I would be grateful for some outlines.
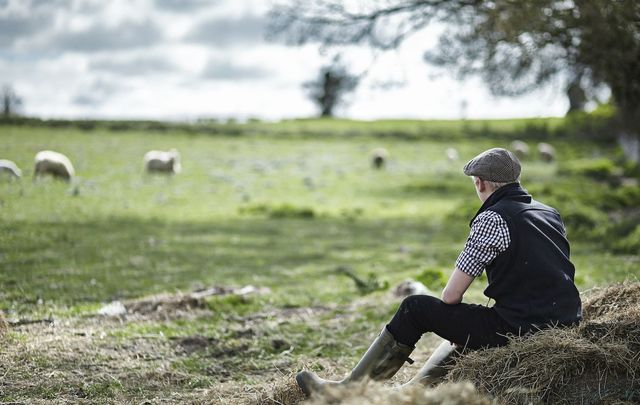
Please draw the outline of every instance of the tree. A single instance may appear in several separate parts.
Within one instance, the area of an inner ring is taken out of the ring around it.
[[[334,59],[332,63],[322,67],[317,78],[315,80],[304,83],[303,86],[308,92],[309,96],[318,106],[322,117],[332,117],[336,107],[344,102],[344,97],[349,93],[355,90],[360,82],[358,76],[349,73],[338,59]]]
[[[16,114],[19,108],[22,104],[22,100],[14,91],[10,85],[4,85],[2,89],[2,117],[8,117]]]
[[[526,93],[557,77],[579,78],[583,89],[590,92],[603,85],[610,89],[616,109],[620,133],[630,134],[637,140],[640,136],[640,1],[634,0],[391,0],[376,2],[361,1],[315,0],[311,1],[293,1],[275,6],[270,11],[270,33],[275,38],[283,38],[291,44],[301,45],[310,42],[318,42],[325,46],[364,44],[383,50],[396,48],[408,36],[434,22],[445,22],[447,27],[441,36],[437,47],[425,53],[425,61],[446,68],[457,76],[480,75],[494,94],[511,96]]]
[[[570,113],[576,111],[582,111],[585,109],[585,105],[587,101],[587,96],[580,82],[580,78],[575,78],[570,81],[566,89],[567,97],[569,101],[569,107],[567,113]]]

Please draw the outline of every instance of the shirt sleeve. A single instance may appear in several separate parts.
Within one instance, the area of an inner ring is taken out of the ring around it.
[[[487,266],[491,264],[496,257],[507,249],[511,241],[508,226],[505,220],[498,213],[491,211],[485,211],[476,217],[472,224],[470,233],[463,250],[456,261],[456,267],[470,276],[477,277],[483,273]]]

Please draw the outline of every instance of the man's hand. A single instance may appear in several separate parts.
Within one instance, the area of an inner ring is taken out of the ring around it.
[[[474,279],[473,277],[456,268],[455,268],[448,281],[447,284],[442,293],[442,300],[445,304],[454,305],[461,302],[464,294]]]

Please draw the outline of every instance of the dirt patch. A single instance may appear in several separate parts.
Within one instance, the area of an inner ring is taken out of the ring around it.
[[[187,354],[191,354],[195,352],[202,351],[206,350],[211,347],[215,347],[219,345],[220,341],[214,338],[196,335],[197,336],[193,336],[174,338],[170,338],[173,342],[175,347],[179,349],[182,353]]]
[[[133,321],[150,320],[167,320],[192,316],[196,312],[208,312],[207,305],[207,298],[214,296],[236,295],[241,296],[271,293],[267,287],[255,287],[251,285],[241,287],[217,286],[196,290],[190,293],[163,294],[122,302],[117,301],[104,305],[96,314],[109,317],[117,317]],[[195,315],[204,315],[199,313]]]
[[[323,306],[314,306],[312,307],[302,307],[284,308],[261,312],[256,313],[241,317],[234,318],[234,320],[242,324],[249,325],[257,321],[272,321],[278,324],[289,322],[300,322],[314,320],[320,315],[336,309],[335,307]]]
[[[221,358],[238,356],[249,349],[250,345],[246,340],[239,340],[235,339],[227,341],[210,337],[196,335],[194,336],[171,338],[174,347],[179,354],[188,355],[195,353],[200,353],[206,356],[219,359]]]
[[[204,298],[197,298],[190,295],[159,295],[148,298],[124,303],[124,307],[127,314],[134,314],[144,316],[161,313],[172,313],[187,312],[196,309],[203,309],[206,305]]]

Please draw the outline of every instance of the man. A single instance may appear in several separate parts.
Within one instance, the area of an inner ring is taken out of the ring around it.
[[[428,360],[423,368],[409,383],[433,384],[446,374],[445,367],[457,352],[457,348],[475,349],[501,346],[508,343],[507,335],[524,335],[551,326],[564,326],[578,323],[581,318],[581,302],[574,281],[574,267],[569,258],[570,251],[565,229],[559,214],[555,209],[535,201],[519,184],[521,165],[514,153],[501,148],[494,148],[481,153],[466,164],[463,169],[464,174],[472,177],[476,192],[483,204],[470,223],[471,231],[440,299],[424,295],[413,295],[405,299],[391,321],[385,327],[350,374],[341,381],[323,380],[311,372],[303,371],[296,376],[297,383],[307,395],[331,385],[337,385],[368,378],[379,380],[391,378],[405,362],[412,362],[409,356],[423,333],[432,332],[445,339]],[[496,303],[491,307],[462,303],[463,296],[474,279],[486,271],[488,282],[484,294]]]

